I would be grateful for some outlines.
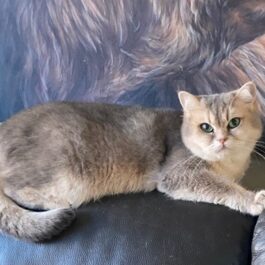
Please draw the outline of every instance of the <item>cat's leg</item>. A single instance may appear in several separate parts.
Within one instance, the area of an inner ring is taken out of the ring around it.
[[[212,203],[223,205],[235,210],[252,215],[259,215],[265,207],[265,190],[256,193],[245,189],[236,183],[216,175],[207,170],[205,170],[196,175],[191,171],[183,177],[172,174],[165,176],[158,184],[158,190],[165,193],[175,199]]]

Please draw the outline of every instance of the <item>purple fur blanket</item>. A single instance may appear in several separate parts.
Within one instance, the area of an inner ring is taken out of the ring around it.
[[[265,0],[144,0],[96,0],[38,0],[0,0],[0,119],[5,119],[22,108],[49,101],[66,100],[102,101],[124,104],[141,104],[147,106],[179,107],[176,92],[179,88],[197,93],[208,93],[233,89],[250,79],[256,82],[261,91],[265,91],[265,37],[261,37],[265,31]]]

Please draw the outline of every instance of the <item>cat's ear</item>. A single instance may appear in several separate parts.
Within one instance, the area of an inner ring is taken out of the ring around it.
[[[256,85],[252,82],[248,82],[241,87],[241,88],[236,91],[236,96],[242,100],[243,102],[247,103],[251,103],[255,101],[256,99],[257,90]]]
[[[188,92],[184,91],[179,91],[178,94],[179,100],[183,108],[183,110],[190,110],[194,109],[198,107],[200,103],[199,98],[195,96]]]

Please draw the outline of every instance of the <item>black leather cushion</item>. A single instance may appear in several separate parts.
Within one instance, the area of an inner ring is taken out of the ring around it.
[[[252,247],[253,255],[252,265],[264,265],[265,263],[265,212],[263,212],[258,219],[254,232]]]
[[[20,241],[8,236],[0,236],[0,264],[7,265],[21,264],[74,265],[79,264],[102,265],[136,265],[140,264],[149,265],[231,265],[249,265],[251,260],[251,245],[252,233],[256,219],[222,207],[201,203],[196,203],[180,201],[174,201],[157,192],[145,194],[134,194],[105,198],[95,203],[91,203],[78,211],[77,219],[71,227],[58,237],[49,242],[39,244]]]

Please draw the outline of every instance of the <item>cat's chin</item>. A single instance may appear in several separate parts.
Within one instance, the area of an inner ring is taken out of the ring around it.
[[[213,161],[220,161],[226,159],[227,159],[228,155],[229,157],[229,152],[231,151],[228,147],[224,145],[225,146],[218,146],[218,148],[216,148],[215,153],[214,152],[213,157],[215,157]]]
[[[210,154],[203,158],[205,160],[211,162],[215,162],[222,161],[226,159],[227,159],[228,155],[228,150],[227,148],[223,148],[219,150],[211,154]]]
[[[215,162],[222,161],[226,158],[225,157],[224,155],[217,155],[219,156],[213,155],[212,157],[205,159],[206,161],[211,162]]]
[[[194,155],[206,161],[211,162],[215,162],[222,161],[226,159],[230,156],[230,148],[223,146],[219,147],[219,145],[216,149],[209,153],[205,152],[202,152],[202,148],[197,148],[189,149]]]
[[[199,154],[199,155],[197,154],[198,157],[208,162],[217,162],[223,160],[224,160],[225,154],[222,154],[225,152],[220,153],[220,151],[218,154],[214,153],[215,154]]]
[[[215,161],[221,161],[226,159],[227,157],[225,150],[222,150],[218,152],[217,156]]]

